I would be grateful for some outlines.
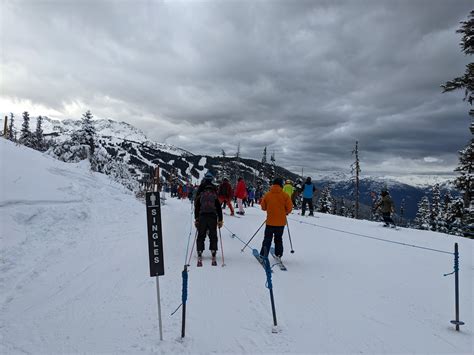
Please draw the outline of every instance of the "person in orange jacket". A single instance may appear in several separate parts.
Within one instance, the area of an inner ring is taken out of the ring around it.
[[[279,258],[281,258],[283,254],[283,243],[282,239],[284,228],[287,223],[287,215],[292,211],[293,205],[291,199],[287,193],[283,192],[283,179],[279,178],[275,178],[269,191],[264,196],[261,202],[261,209],[267,212],[266,226],[264,234],[264,239],[262,243],[262,247],[259,255],[267,257],[273,240],[275,245],[275,255]]]

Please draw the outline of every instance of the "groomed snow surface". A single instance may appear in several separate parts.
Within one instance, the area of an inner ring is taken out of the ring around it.
[[[164,342],[159,341],[155,279],[149,277],[145,205],[103,175],[90,172],[86,163],[74,164],[63,163],[24,147],[0,139],[1,165],[0,221],[1,226],[0,303],[0,354],[30,353],[168,353],[367,353],[371,354],[424,353],[473,354],[473,245],[471,240],[429,232],[404,229],[398,231],[384,228],[378,223],[318,214],[316,218],[291,215],[289,224],[295,253],[291,255],[287,231],[284,236],[286,273],[274,266],[273,283],[279,333],[272,334],[272,315],[265,274],[248,249],[242,253],[243,244],[226,229],[222,230],[226,266],[222,267],[219,253],[218,266],[211,266],[208,251],[202,268],[196,268],[195,252],[191,261],[188,292],[186,338],[181,340],[181,310],[170,316],[181,302],[181,278],[189,237],[192,245],[193,233],[190,202],[168,198],[162,212],[166,275],[160,278],[164,335]],[[461,320],[467,323],[457,333],[449,322],[454,318],[454,276],[442,277],[453,270],[453,255],[366,238],[343,231],[451,252],[456,241],[460,244],[460,262]],[[225,226],[246,242],[265,219],[263,212],[257,207],[247,208],[244,218],[225,216]],[[264,230],[251,243],[252,247],[259,248]]]

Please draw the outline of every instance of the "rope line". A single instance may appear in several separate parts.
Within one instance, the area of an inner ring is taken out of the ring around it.
[[[381,238],[366,235],[342,230],[334,228],[319,225],[294,219],[288,218],[293,221],[298,222],[301,224],[305,224],[330,230],[353,235],[366,238],[371,239],[377,240],[385,242],[390,243],[422,249],[445,254],[454,255],[452,254],[454,253],[441,250],[425,247],[416,245],[393,241]]]
[[[238,239],[241,243],[245,245],[247,243],[239,237],[234,233],[224,224],[223,227],[228,231],[231,233],[231,238],[235,238],[234,237]],[[250,244],[251,249],[254,249],[251,245]]]

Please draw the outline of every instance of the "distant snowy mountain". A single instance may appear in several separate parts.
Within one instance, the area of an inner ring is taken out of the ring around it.
[[[264,170],[266,179],[271,178],[271,165],[262,166],[260,161],[242,158],[238,163],[234,157],[210,156],[195,154],[169,144],[150,141],[142,131],[127,123],[114,121],[109,119],[96,119],[94,123],[98,138],[98,144],[104,147],[111,158],[120,159],[129,165],[130,171],[140,180],[151,166],[159,164],[163,177],[167,178],[174,172],[181,181],[189,179],[195,182],[200,181],[208,170],[216,174],[226,166],[229,174],[234,178],[237,170],[250,184],[255,184],[260,172]],[[400,178],[389,176],[383,178],[362,176],[360,186],[360,195],[361,203],[367,206],[371,206],[371,192],[379,193],[382,188],[387,187],[390,191],[398,209],[403,198],[405,202],[405,217],[410,220],[415,217],[418,201],[425,195],[429,196],[431,187],[429,182],[442,182],[441,187],[443,192],[450,191],[455,193],[452,185],[442,177],[415,176]],[[313,181],[319,189],[329,185],[333,196],[351,199],[354,186],[350,174],[342,172],[325,172],[313,177]],[[44,116],[43,127],[44,134],[59,143],[69,139],[74,131],[80,128],[80,120],[55,120]],[[276,174],[295,181],[301,176],[276,165]],[[17,130],[21,130],[22,118],[18,114],[15,118],[15,126]],[[31,116],[30,129],[36,128],[36,118]]]

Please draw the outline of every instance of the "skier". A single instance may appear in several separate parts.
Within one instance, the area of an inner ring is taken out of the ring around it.
[[[239,177],[238,180],[235,190],[235,197],[237,198],[237,202],[239,210],[238,212],[237,210],[237,214],[244,215],[245,213],[244,209],[243,208],[243,201],[247,196],[247,191],[245,183],[242,177]]]
[[[302,206],[302,211],[301,215],[303,216],[305,215],[306,207],[307,203],[309,206],[309,216],[313,216],[313,209],[314,211],[313,204],[313,196],[316,189],[313,184],[311,180],[311,177],[307,177],[305,184],[304,184],[302,193],[303,197]]]
[[[210,240],[209,249],[211,252],[213,266],[217,265],[216,254],[218,247],[217,227],[221,228],[223,225],[223,216],[220,202],[219,202],[216,189],[212,182],[213,176],[209,171],[205,176],[198,190],[195,201],[195,208],[194,212],[195,218],[195,225],[198,231],[197,239],[196,243],[197,247],[198,261],[197,266],[202,266],[202,253],[205,247],[205,239],[208,231]]]
[[[392,228],[396,228],[396,224],[395,223],[391,217],[391,213],[393,213],[395,209],[395,206],[392,199],[391,198],[388,191],[384,189],[384,190],[381,191],[381,198],[380,202],[376,205],[376,209],[380,209],[382,213],[382,217],[384,222],[384,226],[386,227],[391,226]]]
[[[255,202],[255,188],[252,186],[250,186],[248,190],[248,204],[253,207]]]
[[[279,260],[283,254],[283,244],[282,237],[286,223],[287,225],[287,216],[292,210],[293,205],[289,196],[282,190],[283,184],[283,179],[279,178],[275,178],[269,191],[264,196],[261,201],[261,209],[267,212],[266,227],[265,226],[264,238],[260,252],[261,257],[267,257],[271,247],[272,239],[274,240],[275,248],[275,255]]]
[[[223,206],[227,205],[229,207],[231,214],[229,215],[234,216],[234,211],[231,200],[232,202],[233,194],[232,187],[227,177],[224,177],[222,182],[219,186],[218,191],[218,197],[220,202]]]
[[[289,195],[290,197],[291,198],[294,192],[294,188],[292,184],[291,180],[286,180],[286,182],[283,188],[283,191]]]

